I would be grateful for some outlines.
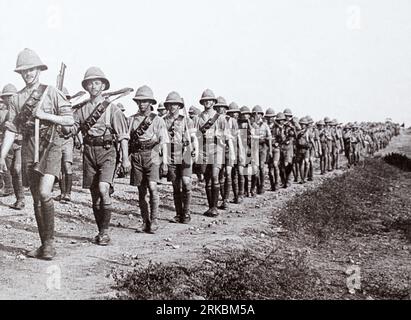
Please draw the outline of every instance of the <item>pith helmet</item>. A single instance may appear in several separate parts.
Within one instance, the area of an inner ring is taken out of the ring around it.
[[[214,108],[219,107],[223,107],[227,109],[228,109],[228,105],[226,101],[223,97],[219,96],[217,99],[217,103],[214,106]]]
[[[283,112],[285,116],[293,116],[293,114],[291,110],[292,109],[286,108]]]
[[[324,123],[327,124],[331,123],[331,119],[329,117],[325,117],[324,119]]]
[[[261,106],[257,105],[252,109],[252,113],[258,113],[264,115],[264,113]]]
[[[105,85],[105,90],[108,90],[110,87],[110,83],[101,69],[97,67],[90,67],[86,72],[84,78],[82,82],[82,87],[87,90],[86,85],[87,81],[90,80],[101,80]]]
[[[199,111],[196,107],[192,106],[189,108],[189,114],[197,115],[199,112],[197,111]]]
[[[38,68],[42,71],[44,71],[48,69],[48,67],[41,61],[39,57],[33,50],[27,48],[20,52],[17,59],[15,72],[20,73],[25,70],[31,69],[34,68]]]
[[[0,99],[1,98],[9,96],[12,96],[17,94],[17,90],[15,86],[12,84],[7,84],[3,89],[0,95]]]
[[[300,124],[303,124],[308,125],[309,123],[307,118],[306,117],[302,117],[299,121]]]
[[[331,125],[334,126],[338,125],[338,123],[337,119],[333,119],[331,122]]]
[[[251,113],[250,109],[246,106],[244,106],[240,108],[241,113],[244,114],[251,114]]]
[[[149,101],[153,104],[157,104],[157,102],[154,98],[153,96],[153,92],[151,88],[145,85],[139,88],[138,89],[134,98],[132,99],[135,101]]]
[[[212,90],[208,89],[206,89],[203,93],[201,98],[199,102],[200,102],[201,105],[203,102],[211,100],[216,102],[216,103],[218,102]]]
[[[309,124],[313,124],[314,122],[314,121],[311,116],[306,116],[306,118]]]
[[[286,120],[285,114],[280,112],[280,113],[277,114],[276,119],[276,120],[280,121],[281,120]]]
[[[174,92],[169,93],[167,97],[165,103],[164,101],[164,105],[167,109],[167,105],[172,104],[178,104],[182,109],[184,106],[184,102],[180,95],[177,92],[173,91]]]
[[[165,110],[166,109],[163,103],[159,103],[158,108],[157,106],[157,110]]]
[[[227,112],[228,113],[239,113],[241,112],[239,106],[234,102],[232,102],[229,106]]]
[[[266,110],[265,117],[274,117],[276,116],[275,112],[273,108],[269,108]]]
[[[317,123],[317,125],[320,125],[325,126],[325,124],[324,120],[319,120]]]

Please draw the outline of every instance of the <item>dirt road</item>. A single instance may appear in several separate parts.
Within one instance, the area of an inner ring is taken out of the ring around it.
[[[206,202],[203,185],[199,185],[194,188],[192,221],[190,225],[180,225],[170,222],[174,216],[171,185],[160,185],[161,211],[161,229],[157,234],[151,235],[135,232],[141,223],[137,202],[137,189],[129,186],[127,178],[117,180],[114,202],[115,212],[113,216],[111,228],[112,244],[106,248],[97,246],[91,242],[97,232],[91,208],[89,191],[81,189],[80,174],[80,160],[77,156],[75,168],[77,178],[74,184],[71,204],[56,203],[56,244],[58,255],[54,261],[49,262],[25,258],[24,252],[39,245],[39,241],[36,225],[32,211],[32,201],[27,191],[26,210],[16,211],[7,208],[14,200],[14,196],[0,199],[0,228],[2,237],[0,243],[0,299],[99,299],[112,296],[112,280],[107,276],[113,268],[131,269],[136,262],[159,261],[163,262],[184,261],[194,261],[199,258],[204,249],[268,245],[266,234],[282,233],[281,226],[272,223],[274,214],[287,200],[308,188],[315,188],[326,179],[331,179],[344,171],[339,170],[324,176],[315,175],[314,182],[304,185],[294,184],[291,188],[275,192],[267,192],[263,195],[246,199],[242,205],[233,205],[217,219],[206,218],[202,214],[206,207]],[[406,148],[411,152],[411,135],[396,137],[390,149]]]

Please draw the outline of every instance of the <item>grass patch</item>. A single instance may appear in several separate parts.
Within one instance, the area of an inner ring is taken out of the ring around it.
[[[390,181],[398,178],[401,173],[397,168],[388,165],[382,161],[374,159],[370,159],[365,161],[365,166],[360,166],[332,180],[327,181],[317,189],[308,191],[290,201],[282,211],[279,218],[282,226],[289,230],[296,237],[304,237],[312,243],[316,245],[324,243],[333,238],[339,238],[364,234],[378,234],[382,232],[386,232],[388,227],[395,225],[397,220],[407,218],[407,208],[411,209],[411,203],[395,203],[387,200],[387,196],[392,190]],[[404,213],[402,217],[396,216],[396,212]]]
[[[391,153],[383,157],[385,162],[400,169],[404,171],[411,172],[411,159],[409,159],[406,155],[397,153]]]
[[[161,263],[154,263],[150,262],[148,266],[140,266],[131,272],[117,272],[113,274],[116,285],[116,289],[120,291],[119,297],[123,299],[147,300],[156,299],[164,300],[173,299],[177,300],[186,299],[228,300],[281,299],[299,299],[316,298],[318,274],[309,267],[305,253],[296,251],[284,256],[274,251],[264,256],[250,250],[232,250],[207,255],[203,263],[199,266],[184,267],[180,265],[165,265]]]

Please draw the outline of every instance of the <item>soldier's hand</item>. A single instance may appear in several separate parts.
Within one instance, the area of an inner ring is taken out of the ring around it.
[[[47,114],[41,107],[38,107],[33,110],[33,117],[34,117],[40,120],[44,120]]]
[[[168,166],[167,164],[163,162],[161,165],[161,169],[163,173],[164,176],[168,174]]]
[[[128,159],[123,159],[122,162],[121,167],[122,165],[123,171],[126,175],[127,174],[130,172],[131,168],[131,163],[129,159],[127,158]]]
[[[5,159],[0,158],[0,174],[2,173],[6,173],[7,171],[7,167]]]

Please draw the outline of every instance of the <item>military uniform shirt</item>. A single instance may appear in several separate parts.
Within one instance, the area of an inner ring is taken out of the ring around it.
[[[144,134],[139,137],[139,142],[144,143],[144,142],[148,143],[150,142],[154,143],[157,142],[163,144],[170,143],[169,135],[167,129],[166,125],[163,118],[156,115],[151,124],[144,133]],[[138,129],[140,125],[146,118],[146,116],[142,114],[138,113],[128,118],[129,126],[129,131],[132,132]]]
[[[16,117],[22,110],[23,106],[34,90],[38,88],[40,84],[37,84],[31,88],[25,88],[12,97],[11,103],[9,107],[9,111],[7,120],[5,125],[6,129],[12,132],[16,133],[20,133],[23,125],[26,128],[32,126],[34,127],[34,117],[30,118],[27,124],[22,124],[16,123]],[[41,107],[44,111],[44,112],[61,116],[73,116],[73,115],[70,103],[67,101],[63,93],[52,86],[48,86],[48,88],[44,94],[45,95]],[[41,124],[40,129],[47,127],[47,125],[42,121],[39,123]],[[33,133],[34,136],[34,130]]]
[[[128,127],[127,120],[123,112],[114,104],[110,104],[101,116],[94,125],[90,129],[87,133],[88,136],[93,137],[99,137],[112,133],[107,129],[112,129],[116,135],[117,141],[119,142],[125,139],[129,139]],[[86,121],[98,104],[105,100],[101,98],[97,100],[92,102],[91,101],[86,104],[81,108],[75,111],[74,116],[75,122],[74,126],[76,130],[80,130],[80,124],[82,124]],[[110,128],[106,128],[108,124]]]
[[[186,121],[186,117],[179,115],[178,114],[177,118],[169,114],[163,117],[167,130],[169,127],[171,130],[168,130],[170,142],[173,144],[181,144],[185,141],[191,140],[191,134],[195,133],[194,124],[193,122],[189,117]],[[187,121],[188,133],[187,133],[185,125]]]

